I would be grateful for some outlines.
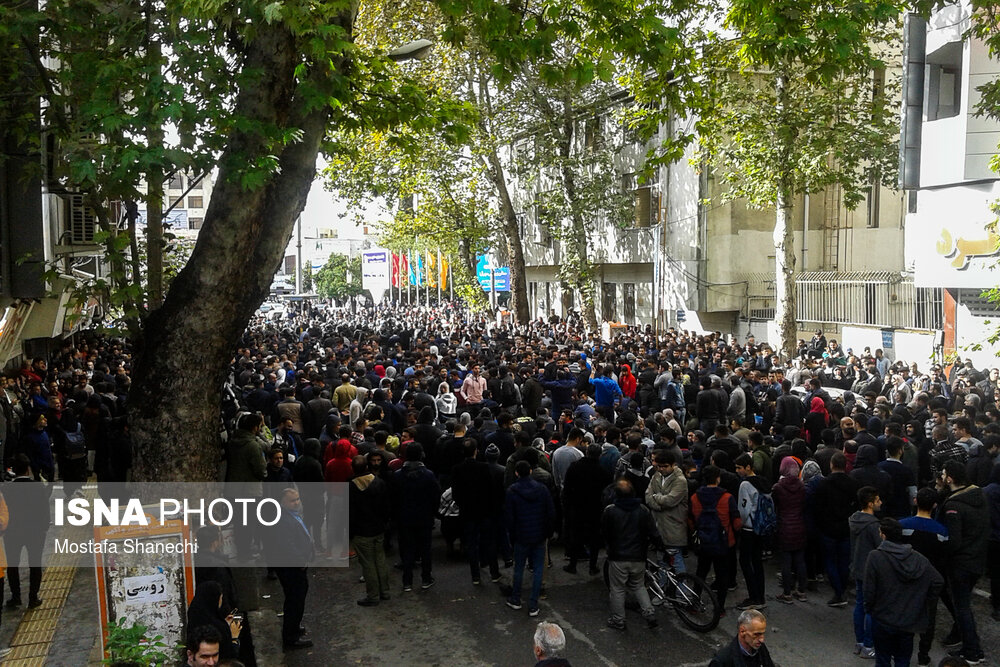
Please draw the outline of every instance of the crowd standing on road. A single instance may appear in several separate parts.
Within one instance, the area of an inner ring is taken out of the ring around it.
[[[392,577],[404,595],[414,590],[435,585],[432,541],[439,525],[450,554],[459,547],[473,586],[501,580],[501,564],[514,572],[507,607],[522,610],[525,567],[531,569],[527,613],[538,614],[547,566],[564,554],[568,573],[598,575],[601,550],[609,561],[609,627],[625,630],[624,599],[630,593],[649,626],[657,624],[640,578],[648,552],[680,573],[688,555],[701,578],[712,572],[715,594],[723,605],[743,575],[738,634],[712,664],[772,664],[763,640],[763,610],[770,600],[789,605],[826,603],[834,615],[854,597],[855,654],[882,664],[907,664],[918,635],[918,665],[929,665],[938,600],[954,621],[941,643],[970,665],[984,662],[971,595],[978,582],[989,581],[993,620],[1000,620],[1000,374],[959,361],[947,367],[891,362],[881,350],[846,350],[820,333],[799,342],[794,359],[782,359],[768,344],[676,330],[625,329],[609,342],[587,331],[578,318],[539,320],[521,325],[474,315],[448,304],[438,307],[382,307],[354,312],[308,308],[281,321],[256,319],[241,340],[223,396],[227,481],[284,488],[307,481],[350,482],[350,540],[364,575],[366,608],[391,602]],[[38,359],[7,380],[4,419],[19,426],[19,447],[38,477],[51,479],[57,469],[68,482],[87,472],[66,435],[83,432],[87,467],[106,479],[124,478],[130,459],[122,413],[130,362],[126,343],[100,340],[61,352],[50,369]],[[323,524],[323,498],[309,498],[304,484],[291,538],[308,537],[319,554],[331,546]],[[304,569],[284,590],[296,600],[282,636],[287,648],[306,645],[298,626],[309,578]],[[781,560],[780,590],[766,591],[763,562],[773,556]],[[385,554],[398,544],[400,574],[393,574]]]

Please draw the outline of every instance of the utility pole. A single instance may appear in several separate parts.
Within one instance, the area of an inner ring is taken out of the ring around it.
[[[301,214],[296,221],[297,247],[295,269],[295,279],[296,293],[301,295],[302,291],[302,241]]]

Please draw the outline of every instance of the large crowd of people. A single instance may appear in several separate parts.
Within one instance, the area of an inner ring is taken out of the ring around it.
[[[509,608],[538,615],[546,565],[557,562],[576,576],[598,575],[603,552],[610,563],[609,627],[626,628],[625,594],[636,597],[646,624],[657,623],[641,582],[647,555],[710,580],[720,604],[757,613],[771,603],[853,606],[854,653],[882,664],[907,664],[917,641],[918,665],[929,664],[934,639],[970,665],[985,661],[971,599],[977,582],[989,582],[993,620],[1000,620],[1000,378],[997,367],[984,371],[958,359],[946,365],[893,362],[880,350],[848,350],[819,331],[785,359],[765,342],[678,330],[624,329],[608,342],[573,316],[519,324],[472,314],[456,304],[429,307],[382,306],[350,312],[306,307],[279,320],[255,319],[240,341],[223,395],[226,482],[349,482],[351,547],[365,576],[361,607],[390,603],[393,595],[434,587],[434,530],[439,526],[448,552],[461,555],[474,587],[512,567]],[[124,479],[131,458],[121,411],[129,383],[129,348],[120,341],[93,339],[47,361],[38,358],[7,378],[3,415],[36,475],[51,479],[56,465],[65,481],[83,480],[90,470],[107,479]],[[282,640],[287,648],[310,645],[300,625],[308,581],[289,582],[278,572],[287,597]],[[762,664],[756,632],[764,616],[746,614],[733,645],[714,664]],[[312,499],[302,484],[300,526],[318,554],[330,548],[320,499]],[[772,557],[780,562],[779,587],[767,591],[763,562]],[[954,622],[946,636],[933,636],[939,601]],[[230,658],[248,660],[235,627]],[[398,546],[401,575],[394,575],[385,553]],[[198,604],[218,609],[214,587]],[[216,628],[228,647],[225,623]],[[84,448],[70,442],[80,430]],[[524,598],[525,567],[532,578]],[[740,583],[746,594],[729,599]]]

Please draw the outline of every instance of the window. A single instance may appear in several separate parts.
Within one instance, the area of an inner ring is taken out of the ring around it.
[[[183,189],[183,180],[181,174],[174,174],[169,180],[167,185],[168,189],[176,189],[178,190]]]
[[[295,274],[295,259],[296,259],[294,255],[289,255],[284,258],[284,274]]]
[[[199,209],[203,208],[203,196],[188,196],[188,209]]]
[[[562,309],[564,316],[574,309],[575,293],[572,287],[565,285],[562,288]]]
[[[590,151],[597,150],[603,147],[604,141],[604,120],[602,116],[586,119],[584,130],[584,144],[586,149]]]
[[[925,98],[926,120],[930,121],[957,116],[961,107],[963,42],[950,42],[927,56],[925,74]]]
[[[868,186],[866,199],[867,203],[867,228],[879,228],[880,196],[880,184],[876,181]]]
[[[627,324],[634,323],[636,315],[636,287],[634,283],[625,283],[622,285],[623,291],[622,301],[624,313],[623,314],[623,322]]]
[[[190,186],[192,191],[201,192],[203,189],[203,177],[196,180],[192,180]]]
[[[189,229],[194,230],[200,230],[202,226],[203,222],[203,218],[189,218]]]
[[[602,316],[605,321],[617,321],[616,302],[616,284],[612,283],[603,283],[603,289]]]

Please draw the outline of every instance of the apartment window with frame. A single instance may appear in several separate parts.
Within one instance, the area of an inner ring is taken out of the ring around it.
[[[627,324],[634,323],[636,316],[636,285],[633,283],[624,283],[622,286],[623,322]]]
[[[174,174],[169,180],[167,184],[167,188],[170,189],[180,190],[183,189],[183,177],[179,174]]]
[[[616,284],[604,282],[602,288],[602,316],[605,321],[617,321],[617,316],[616,303],[617,303]]]
[[[963,42],[951,42],[929,54],[926,59],[925,80],[925,106],[926,120],[930,121],[957,116],[961,109],[963,49]]]
[[[203,197],[199,195],[200,196],[190,196],[187,198],[188,202],[188,209],[199,209],[203,208]]]
[[[194,230],[201,230],[203,222],[203,218],[197,217],[199,218],[189,218],[189,229]]]

